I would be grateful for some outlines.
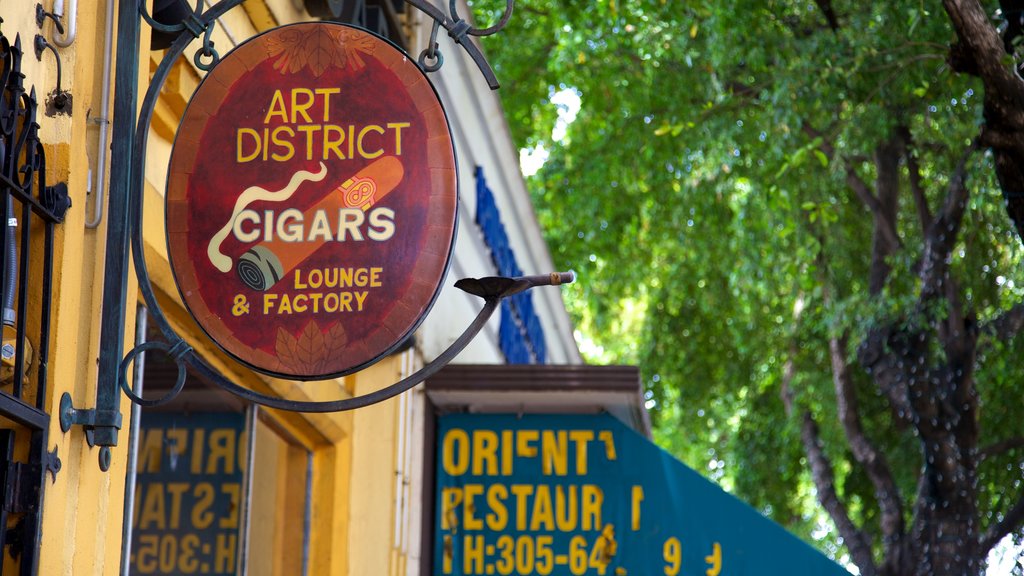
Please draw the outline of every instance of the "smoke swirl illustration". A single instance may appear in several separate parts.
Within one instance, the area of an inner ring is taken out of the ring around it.
[[[238,215],[252,203],[257,201],[280,202],[288,200],[298,188],[302,184],[308,181],[319,182],[327,175],[327,168],[321,161],[319,173],[314,173],[302,170],[296,172],[284,188],[277,191],[270,191],[258,186],[252,186],[245,189],[237,199],[230,218],[226,224],[211,238],[207,251],[210,262],[221,272],[226,273],[231,270],[233,262],[231,258],[221,252],[220,247],[230,232]],[[239,269],[239,273],[244,281],[246,277]]]

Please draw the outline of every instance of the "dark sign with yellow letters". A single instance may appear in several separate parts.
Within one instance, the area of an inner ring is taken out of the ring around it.
[[[457,414],[440,416],[433,575],[604,576],[788,576],[792,575],[849,576],[841,567],[721,489],[609,415],[523,415]]]
[[[165,575],[189,574],[232,575],[237,573],[242,523],[243,481],[248,455],[244,413],[155,413],[145,415],[141,424],[132,537],[131,573]]]

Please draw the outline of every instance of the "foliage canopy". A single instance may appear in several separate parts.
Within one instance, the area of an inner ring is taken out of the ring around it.
[[[1022,537],[1024,462],[1020,373],[1024,292],[1021,244],[1007,209],[1024,187],[1013,176],[1024,154],[1024,85],[996,30],[1013,11],[990,2],[795,2],[786,0],[714,2],[520,0],[509,26],[485,46],[495,66],[513,137],[520,146],[546,149],[550,157],[529,184],[557,266],[579,272],[568,303],[584,340],[595,345],[591,360],[641,365],[660,443],[790,529],[858,565],[861,574],[978,573],[992,544],[1007,533]],[[580,95],[580,111],[561,139],[551,138],[560,116],[551,96],[566,89]],[[476,19],[496,18],[505,2],[477,1]],[[956,534],[959,548],[934,544],[935,531]],[[981,13],[983,22],[962,23]]]

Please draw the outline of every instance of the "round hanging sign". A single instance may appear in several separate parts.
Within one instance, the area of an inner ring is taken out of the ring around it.
[[[304,23],[277,28],[250,39],[225,56],[201,83],[186,109],[171,155],[166,194],[166,223],[170,264],[183,301],[202,329],[230,355],[263,373],[303,380],[340,376],[361,369],[395,349],[413,332],[430,308],[445,276],[455,237],[458,192],[454,150],[447,119],[436,92],[417,65],[391,43],[360,29],[333,23]]]

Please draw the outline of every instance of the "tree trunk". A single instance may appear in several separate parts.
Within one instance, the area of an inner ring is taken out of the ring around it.
[[[913,190],[925,238],[918,272],[920,284],[917,305],[905,316],[887,319],[871,330],[857,348],[857,360],[891,407],[896,424],[914,432],[921,445],[922,462],[912,518],[905,526],[902,501],[884,454],[874,445],[862,426],[842,340],[833,340],[830,347],[838,413],[855,460],[871,480],[881,513],[882,559],[877,566],[870,552],[853,555],[862,573],[892,576],[979,576],[985,559],[977,500],[978,419],[974,374],[978,331],[971,313],[964,314],[960,290],[948,267],[969,194],[964,181],[965,162],[975,148],[971,145],[952,174],[944,203],[934,216],[919,190]],[[871,294],[880,294],[891,277],[887,258],[898,250],[895,213],[900,184],[898,163],[909,141],[909,130],[898,131],[875,150],[876,181],[874,191],[854,174],[848,178],[851,188],[873,214],[875,224],[869,280]],[[831,466],[815,448],[817,433],[805,423],[804,441],[820,496],[834,500],[826,505],[845,538],[863,549],[868,532],[852,524],[843,502],[832,487]]]
[[[960,42],[951,47],[950,64],[954,70],[979,77],[984,85],[984,125],[979,142],[992,150],[995,162],[995,170],[1006,204],[1006,208],[1020,235],[1024,239],[1024,81],[1017,70],[1017,63],[1006,62],[1007,46],[978,0],[944,0],[944,6]]]

